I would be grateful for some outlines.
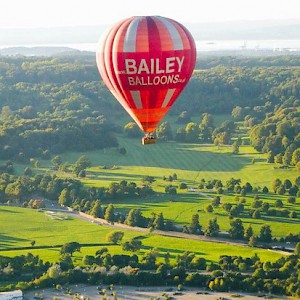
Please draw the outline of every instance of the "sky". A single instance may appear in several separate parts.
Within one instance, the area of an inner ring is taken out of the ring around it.
[[[300,20],[300,0],[122,0],[12,0],[0,0],[0,28],[28,28],[72,26],[84,26],[106,24],[113,24],[118,21],[125,18],[136,15],[158,15],[172,18],[184,23],[191,22],[217,22],[243,20],[254,20],[295,19]]]

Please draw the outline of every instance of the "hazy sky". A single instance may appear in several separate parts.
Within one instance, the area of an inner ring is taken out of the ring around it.
[[[121,19],[135,15],[159,15],[176,19],[181,22],[214,22],[234,20],[291,19],[296,19],[300,20],[300,0],[122,0],[32,0],[0,0],[0,27],[4,28],[35,27],[42,27],[86,25],[112,24]]]

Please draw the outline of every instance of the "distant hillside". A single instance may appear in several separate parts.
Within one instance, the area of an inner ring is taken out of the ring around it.
[[[17,55],[26,56],[50,56],[69,55],[79,55],[83,53],[85,52],[83,52],[72,48],[66,47],[9,47],[0,50],[0,55],[7,56],[13,56]]]
[[[187,23],[186,26],[191,32],[196,40],[221,40],[242,39],[246,40],[255,39],[299,39],[300,35],[300,20],[269,20],[267,21],[239,21],[231,22],[209,23]],[[81,43],[94,43],[98,41],[100,36],[109,25],[101,25],[97,26],[63,27],[24,29],[0,29],[0,46],[9,45],[52,44]]]
[[[193,34],[196,40],[230,40],[241,39],[248,40],[271,39],[300,39],[300,20],[289,21],[240,21],[230,22],[212,23],[208,23],[186,24],[189,29]]]

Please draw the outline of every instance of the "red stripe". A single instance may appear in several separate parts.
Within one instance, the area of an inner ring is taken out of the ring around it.
[[[174,47],[172,38],[169,31],[165,25],[157,18],[154,19],[159,32],[160,41],[162,46],[162,51],[170,51],[174,50]]]
[[[149,51],[149,47],[148,30],[147,22],[146,18],[142,18],[142,19],[139,23],[137,30],[136,49],[137,52],[147,52]]]
[[[148,30],[149,52],[149,57],[160,57],[161,51],[162,51],[160,39],[158,38],[159,36],[159,32],[157,27],[152,17],[145,17],[147,18]]]

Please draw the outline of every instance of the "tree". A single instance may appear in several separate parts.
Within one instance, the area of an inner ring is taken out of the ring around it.
[[[254,232],[252,227],[251,224],[249,224],[244,233],[244,237],[248,242],[252,236],[253,236]]]
[[[188,185],[187,187],[187,184],[182,182],[181,184],[180,182],[179,189],[187,189]]]
[[[295,247],[294,252],[295,255],[300,256],[300,242],[298,242]]]
[[[52,265],[48,270],[47,273],[50,278],[57,279],[62,273],[62,271],[59,265],[57,264]]]
[[[221,200],[220,196],[214,196],[214,197],[211,204],[212,204],[213,207],[218,207],[220,205],[221,201]]]
[[[285,179],[283,183],[283,185],[286,190],[290,189],[292,187],[292,183],[289,179]]]
[[[296,197],[292,196],[290,196],[289,198],[288,196],[287,202],[291,204],[295,204],[296,202]]]
[[[275,179],[272,185],[273,186],[273,190],[276,194],[277,189],[282,185],[282,181],[281,180],[277,178],[278,179]]]
[[[268,194],[269,192],[269,190],[265,185],[262,190],[262,191],[264,194]]]
[[[31,168],[27,167],[24,169],[24,174],[25,176],[29,176],[29,177],[33,175],[33,172]]]
[[[124,130],[127,136],[130,137],[134,138],[136,137],[140,137],[141,135],[141,131],[137,124],[134,122],[130,122],[128,123],[124,126]]]
[[[257,245],[257,238],[253,235],[249,238],[248,245],[251,247],[256,247]]]
[[[170,122],[164,122],[160,124],[156,131],[157,136],[160,140],[167,141],[171,140],[173,139],[173,135],[171,127],[169,123]]]
[[[135,252],[140,250],[142,246],[142,244],[141,240],[134,238],[133,239],[124,243],[123,242],[122,249],[125,251],[130,251]]]
[[[217,222],[217,218],[216,218],[209,220],[209,222],[208,226],[205,230],[205,235],[208,236],[213,237],[218,235],[219,231],[219,226]]]
[[[213,206],[210,204],[206,206],[205,209],[206,212],[211,213],[213,212]]]
[[[156,214],[153,222],[153,225],[152,225],[154,229],[160,230],[164,230],[164,218],[162,213],[158,213],[160,214]]]
[[[234,219],[236,220],[232,220],[230,223],[231,228],[229,230],[229,236],[234,239],[243,239],[244,235],[244,229],[243,224],[241,219]]]
[[[269,225],[263,225],[260,230],[259,240],[263,242],[268,243],[272,241],[272,233],[271,229]]]
[[[190,225],[189,226],[189,232],[192,234],[200,234],[201,232],[201,227],[199,221],[199,214],[195,214],[192,216],[192,220]]]
[[[124,235],[124,232],[120,231],[113,231],[109,233],[106,236],[106,241],[110,243],[116,244],[120,243]]]
[[[144,219],[140,210],[138,209],[131,209],[129,212],[125,221],[125,224],[129,226],[138,226],[143,227],[145,225],[143,221],[144,221]]]
[[[259,209],[255,209],[257,210],[254,210],[252,214],[252,218],[257,219],[259,219],[261,216],[260,210]]]
[[[95,201],[90,213],[93,217],[98,218],[103,218],[103,211],[101,205],[101,201],[99,200],[97,200]]]
[[[300,163],[300,148],[297,148],[293,153],[292,155],[291,164],[295,166],[296,166],[299,161]]]
[[[124,147],[120,147],[119,149],[119,153],[122,155],[126,155],[127,151]]]
[[[190,113],[189,113],[186,111],[182,111],[178,117],[176,121],[176,123],[181,124],[185,124],[189,122],[191,122],[191,117]]]
[[[236,154],[235,155],[239,154],[239,145],[236,141],[234,144],[233,142],[232,149],[232,154]]]
[[[93,265],[95,262],[95,257],[91,255],[85,255],[82,260],[83,264],[86,265]]]
[[[79,159],[75,162],[74,171],[77,176],[78,176],[81,171],[87,169],[85,168],[91,167],[91,162],[87,156],[83,155],[84,156],[79,157]]]
[[[187,142],[196,142],[198,141],[199,133],[199,129],[198,124],[194,122],[191,122],[186,125],[185,132],[186,133],[185,138]]]
[[[51,159],[51,163],[54,165],[55,169],[59,169],[59,167],[63,162],[61,156],[58,155],[56,156],[55,157]]]
[[[106,220],[110,222],[114,222],[115,221],[115,217],[114,208],[113,204],[109,204],[105,211],[104,218]]]
[[[61,192],[58,199],[58,203],[62,206],[70,206],[72,202],[71,200],[70,193],[68,189],[64,188]]]
[[[79,243],[77,242],[71,242],[64,244],[61,248],[60,253],[63,254],[70,254],[72,256],[75,251],[81,252],[80,251],[81,247]]]

